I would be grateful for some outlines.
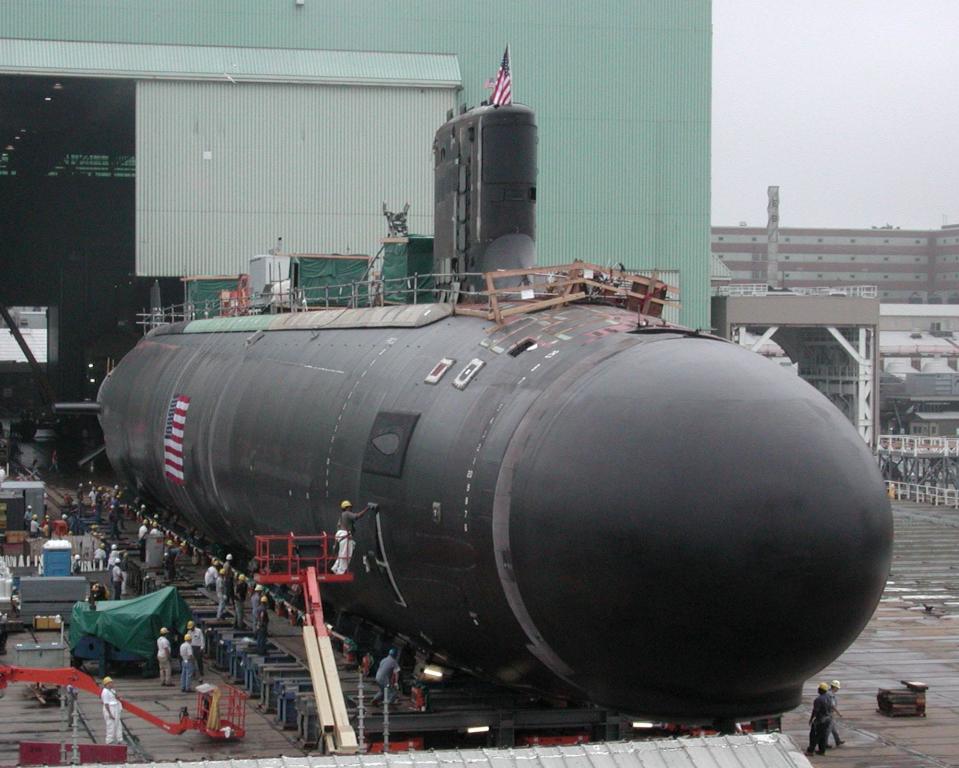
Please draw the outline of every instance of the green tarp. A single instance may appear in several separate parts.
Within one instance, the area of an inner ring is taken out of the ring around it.
[[[168,627],[172,633],[184,633],[186,622],[193,617],[190,609],[174,587],[166,587],[153,593],[134,599],[115,601],[101,601],[96,604],[96,610],[91,610],[87,602],[78,602],[73,606],[69,635],[70,646],[74,649],[84,635],[92,635],[110,643],[115,647],[149,660],[155,657],[156,641],[161,627]]]
[[[195,279],[186,281],[186,302],[193,305],[197,318],[215,317],[220,315],[221,291],[238,291],[238,278],[210,278],[208,279]]]
[[[304,299],[309,307],[338,306],[352,306],[355,299],[355,306],[368,306],[368,285],[360,282],[366,280],[369,266],[368,256],[355,257],[333,256],[327,257],[292,257],[292,272],[295,276],[295,288],[301,289]],[[359,283],[355,288],[355,293],[352,283]]]
[[[383,262],[384,295],[386,301],[399,304],[429,303],[435,300],[433,289],[435,285],[433,276],[433,237],[410,235],[407,243],[387,243],[384,247]]]

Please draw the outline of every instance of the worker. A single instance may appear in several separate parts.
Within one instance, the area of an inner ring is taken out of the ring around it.
[[[121,719],[122,705],[115,692],[112,678],[108,676],[103,678],[103,687],[100,695],[106,729],[105,743],[109,745],[122,743],[122,726]]]
[[[810,731],[810,738],[806,753],[811,755],[814,751],[822,756],[826,753],[828,736],[832,726],[832,707],[829,695],[829,687],[825,682],[818,684],[818,694],[813,703],[813,708],[809,719]]]
[[[221,567],[218,572],[215,584],[215,587],[217,599],[217,611],[216,615],[217,619],[222,619],[226,604],[226,599],[225,586],[224,571]]]
[[[179,548],[175,546],[174,542],[171,538],[166,541],[166,550],[164,554],[164,563],[168,582],[175,582],[176,574],[176,562],[180,552]]]
[[[838,707],[837,695],[841,687],[840,680],[832,680],[829,684],[829,693],[832,709],[832,722],[830,731],[836,747],[841,746],[844,742],[839,735],[837,727],[836,718],[841,716]]]
[[[168,638],[169,630],[165,627],[160,628],[160,634],[156,642],[157,646],[157,658],[160,676],[160,682],[161,686],[172,686],[171,673],[171,657],[172,649]]]
[[[114,543],[111,546],[109,557],[107,563],[108,569],[112,569],[113,566],[118,562],[120,554],[118,549],[118,545]]]
[[[217,561],[214,559],[206,570],[204,576],[204,586],[209,590],[215,589],[216,578],[218,574]]]
[[[232,554],[227,554],[223,567],[223,586],[226,605],[233,605],[234,601],[235,585],[235,580],[236,572],[231,563],[232,559]]]
[[[256,627],[257,615],[260,609],[260,599],[263,595],[262,594],[263,588],[261,584],[256,584],[250,598],[251,608],[251,624],[254,628]]]
[[[95,570],[103,570],[106,561],[107,555],[102,542],[102,541],[97,540],[93,555],[94,566]]]
[[[36,515],[32,515],[30,523],[30,538],[36,538],[39,536],[40,528],[40,524]]]
[[[194,673],[195,664],[192,643],[192,636],[189,632],[184,635],[183,641],[180,647],[181,669],[181,692],[190,692],[192,680]]]
[[[361,511],[357,513],[352,511],[352,503],[348,499],[341,502],[341,513],[339,521],[352,539],[355,533],[355,522],[363,517],[369,510],[377,508],[377,505],[370,503]]]
[[[350,535],[343,521],[341,519],[338,524],[338,528],[335,535],[336,549],[336,557],[331,570],[335,574],[343,574],[347,572],[354,548],[354,541]]]
[[[72,568],[72,572],[74,576],[80,575],[82,571],[82,565],[80,553],[73,556]]]
[[[396,648],[391,648],[386,656],[379,662],[375,678],[376,683],[380,690],[372,699],[372,703],[377,703],[385,699],[388,704],[393,703],[396,698],[395,688],[398,680],[399,666],[397,659],[397,652]]]
[[[196,665],[198,682],[203,683],[204,671],[205,636],[202,629],[196,626],[194,622],[191,620],[187,622],[187,629],[191,639],[194,661]]]
[[[245,575],[241,573],[237,578],[237,582],[235,588],[235,596],[234,609],[235,613],[234,622],[234,627],[243,629],[244,624],[243,619],[246,602],[248,598],[249,589],[249,585]]]
[[[117,559],[110,570],[113,589],[113,600],[120,600],[122,597],[122,590],[124,573],[120,566],[119,562]]]
[[[260,609],[256,617],[255,623],[257,651],[258,655],[265,655],[268,635],[269,613],[267,606],[269,599],[265,596],[260,597]]]
[[[32,505],[27,505],[24,514],[24,530],[29,532],[33,516],[33,510]]]
[[[146,547],[146,541],[149,530],[145,520],[143,520],[138,530],[138,538],[139,556],[141,561],[145,561]]]

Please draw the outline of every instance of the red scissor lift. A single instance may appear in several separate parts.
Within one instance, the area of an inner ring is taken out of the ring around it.
[[[255,536],[256,581],[261,584],[302,584],[305,603],[304,639],[325,749],[329,752],[355,753],[357,749],[356,738],[351,726],[343,697],[329,635],[322,611],[320,583],[352,582],[354,576],[348,569],[348,557],[337,566],[339,543],[331,534],[301,535],[291,534]],[[347,539],[345,545],[347,552],[352,549],[352,542]]]

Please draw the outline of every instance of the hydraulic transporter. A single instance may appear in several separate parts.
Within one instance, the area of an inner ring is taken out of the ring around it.
[[[451,302],[199,320],[160,327],[141,340],[104,382],[99,397],[108,457],[124,480],[228,546],[251,549],[254,534],[334,532],[342,499],[379,506],[356,524],[353,583],[329,585],[323,594],[335,608],[363,617],[490,679],[548,694],[600,704],[654,719],[699,722],[779,713],[799,704],[802,683],[837,657],[863,629],[880,598],[891,559],[892,519],[882,480],[870,450],[839,411],[799,377],[736,345],[682,328],[646,322],[624,306],[578,303],[513,316],[501,325],[459,313]]]

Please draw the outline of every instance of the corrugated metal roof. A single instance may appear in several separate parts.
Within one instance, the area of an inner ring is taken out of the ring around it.
[[[141,768],[343,768],[351,766],[366,768],[506,768],[658,768],[715,768],[719,767],[754,768],[809,768],[811,764],[788,736],[781,734],[754,734],[737,736],[626,742],[611,742],[564,747],[535,747],[511,749],[453,750],[336,756],[282,757],[278,758],[215,760],[200,762],[154,763],[136,764]]]
[[[459,88],[462,82],[458,60],[454,54],[372,52],[364,51],[322,50],[56,41],[0,38],[0,73],[101,77],[126,77],[140,79],[209,80],[248,82],[312,83]]]

